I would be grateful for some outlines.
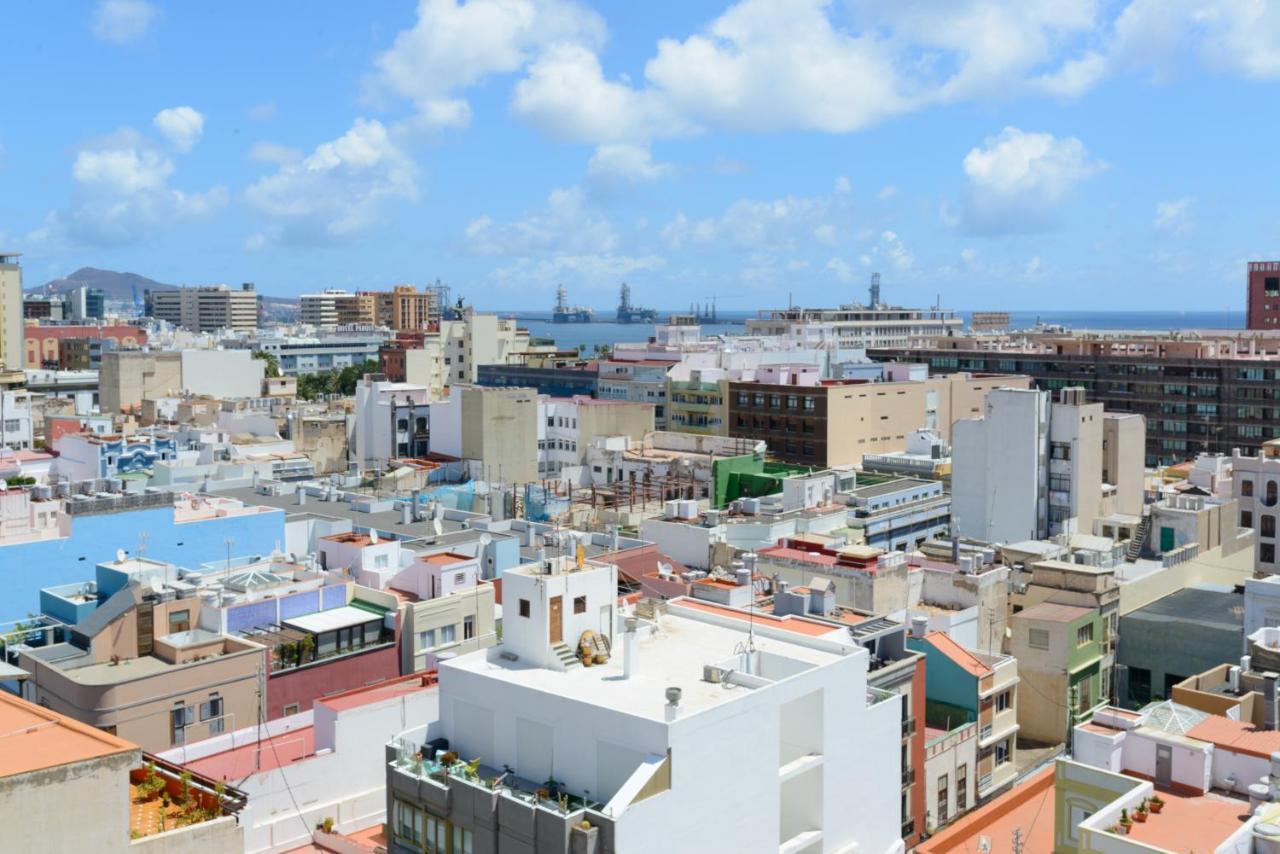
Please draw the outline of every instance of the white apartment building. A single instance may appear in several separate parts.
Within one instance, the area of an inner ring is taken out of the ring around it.
[[[834,308],[792,308],[761,311],[758,317],[746,321],[746,334],[787,335],[813,343],[824,342],[832,333],[841,348],[868,348],[909,347],[924,340],[950,335],[962,331],[964,322],[954,310],[938,308],[914,309],[888,306],[879,302],[877,285],[869,306],[855,302]],[[814,332],[806,333],[804,328],[816,325]]]
[[[901,695],[867,687],[868,651],[841,641],[752,624],[691,600],[675,599],[645,618],[618,613],[614,565],[559,558],[504,572],[504,642],[498,647],[440,663],[440,726],[409,731],[388,752],[389,836],[411,844],[420,827],[474,851],[514,850],[623,852],[658,851],[901,852]],[[585,668],[571,653],[588,630],[608,640],[592,642],[605,661]],[[433,739],[479,765],[441,768]]]
[[[354,459],[367,468],[384,463],[390,458],[424,456],[429,452],[431,394],[425,386],[409,383],[397,383],[365,376],[356,387],[353,449]]]
[[[33,442],[32,410],[30,393],[24,389],[0,391],[0,446],[15,450],[31,449]]]
[[[20,253],[0,251],[0,370],[23,370],[25,350],[22,287],[22,271],[19,261]]]
[[[653,404],[592,399],[588,397],[557,398],[541,395],[538,400],[538,474],[540,478],[561,479],[576,485],[585,485],[592,480],[582,469],[588,460],[589,448],[593,442],[617,438],[623,450],[633,442],[638,442],[654,429],[654,408]]]
[[[1280,515],[1280,439],[1273,439],[1264,443],[1257,453],[1235,449],[1231,460],[1233,492],[1239,506],[1239,525],[1243,528],[1252,528],[1255,532],[1255,558],[1254,565],[1256,572],[1268,575],[1280,574],[1280,567],[1277,563],[1277,519]]]
[[[520,329],[514,319],[500,317],[496,315],[468,312],[459,320],[441,320],[438,331],[425,332],[422,348],[405,351],[405,374],[407,382],[423,385],[437,393],[450,384],[475,383],[478,377],[478,366],[484,364],[504,364],[517,361],[517,356],[530,350],[528,330]]]
[[[1131,494],[1141,483],[1142,454],[1110,454],[1108,475],[1123,486],[1103,482],[1105,424],[1108,418],[1101,403],[1085,403],[1083,389],[1063,389],[1056,403],[1047,391],[999,388],[987,394],[983,418],[957,420],[952,429],[952,524],[961,535],[989,542],[1007,543],[1039,539],[1061,533],[1092,532],[1095,519],[1117,512],[1117,496],[1124,491],[1126,506],[1141,510],[1141,498]],[[1123,425],[1109,430],[1111,436],[1123,436],[1123,444],[1113,439],[1113,446],[1128,447],[1145,441],[1145,426],[1126,417]]]
[[[246,282],[239,290],[223,285],[184,287],[172,290],[150,291],[147,295],[147,311],[150,316],[196,332],[213,332],[221,330],[251,331],[257,328],[259,315],[259,298],[252,284]]]

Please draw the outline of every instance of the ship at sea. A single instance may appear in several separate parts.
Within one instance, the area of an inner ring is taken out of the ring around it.
[[[568,304],[566,288],[562,284],[557,287],[556,302],[553,309],[552,320],[556,323],[590,323],[595,318],[593,309],[583,306],[572,306]]]
[[[629,285],[624,282],[621,286],[620,302],[616,314],[616,322],[625,324],[634,323],[652,323],[656,321],[658,310],[631,305],[631,290]]]

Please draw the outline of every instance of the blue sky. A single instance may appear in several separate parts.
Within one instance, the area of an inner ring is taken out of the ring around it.
[[[766,0],[581,4],[564,0],[424,0],[418,3],[275,2],[202,4],[107,0],[97,3],[19,4],[8,10],[0,134],[0,249],[22,251],[28,285],[89,265],[136,272],[173,283],[254,281],[270,295],[443,279],[484,309],[546,308],[561,281],[574,301],[611,307],[620,281],[631,281],[638,302],[666,308],[719,293],[723,309],[861,298],[871,271],[882,272],[886,296],[895,302],[986,309],[1239,309],[1246,260],[1280,257],[1280,116],[1280,4],[1259,0]]]

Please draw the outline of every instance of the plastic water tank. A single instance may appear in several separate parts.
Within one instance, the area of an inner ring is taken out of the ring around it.
[[[1260,782],[1248,785],[1248,792],[1251,812],[1262,804],[1269,802],[1269,798],[1270,788],[1268,784]]]
[[[1254,826],[1253,835],[1253,854],[1280,854],[1280,825],[1268,822],[1260,822]]]

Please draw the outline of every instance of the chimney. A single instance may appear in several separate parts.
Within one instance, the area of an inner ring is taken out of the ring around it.
[[[296,498],[296,504],[303,507],[306,503],[306,490],[304,486],[298,486],[295,492]]]
[[[400,520],[401,524],[406,526],[410,524],[412,520],[412,507],[406,502],[401,504],[401,518]]]
[[[526,521],[524,531],[526,548],[532,549],[535,543],[536,530],[534,527],[532,522]]]
[[[1280,675],[1271,671],[1263,673],[1264,685],[1264,728],[1271,730],[1280,729],[1280,723],[1277,719],[1277,715],[1280,705],[1277,701],[1277,685]]]
[[[924,638],[928,631],[928,617],[921,615],[913,615],[910,619],[910,627],[911,637],[918,639]]]
[[[1230,666],[1228,675],[1230,679],[1228,679],[1230,689],[1233,694],[1238,694],[1240,685],[1240,667],[1236,666]]]
[[[665,692],[667,703],[665,710],[665,717],[668,722],[674,721],[679,716],[679,705],[682,694],[682,689],[675,686],[667,688]]]
[[[636,632],[638,624],[637,618],[629,615],[625,620],[625,626],[623,636],[623,679],[630,679],[638,665],[636,649]]]
[[[619,547],[619,526],[615,523],[611,528],[611,551],[617,551]]]

